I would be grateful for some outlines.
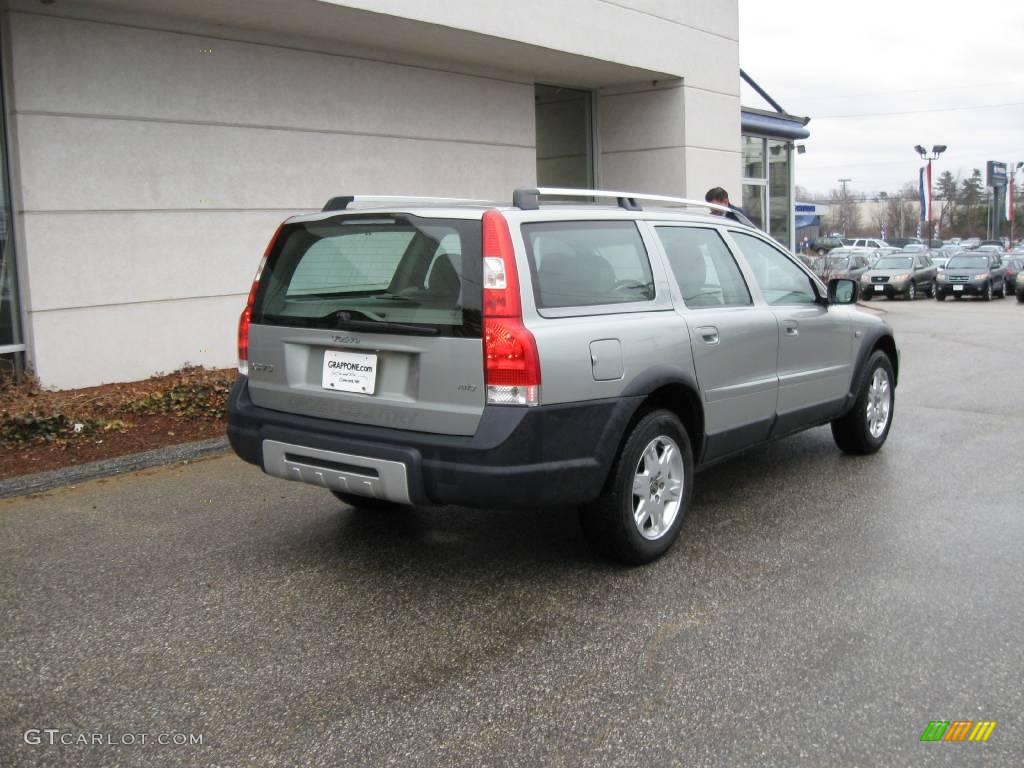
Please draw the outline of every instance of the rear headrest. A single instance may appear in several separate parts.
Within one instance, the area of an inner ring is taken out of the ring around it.
[[[538,279],[542,305],[550,307],[599,304],[611,300],[615,282],[614,270],[605,258],[595,253],[556,252],[545,252],[538,273]]]
[[[454,300],[458,298],[461,290],[461,281],[452,263],[450,254],[441,254],[436,260],[427,278],[426,287],[428,293],[440,298]]]

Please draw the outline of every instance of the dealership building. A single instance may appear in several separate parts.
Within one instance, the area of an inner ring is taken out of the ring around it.
[[[724,186],[772,236],[793,247],[793,141],[807,137],[806,120],[788,115],[758,88],[758,106],[741,108],[737,0],[523,0],[513,4],[481,0],[197,0],[11,1],[0,3],[0,59],[4,102],[0,198],[0,365],[33,369],[45,386],[64,388],[138,379],[190,363],[224,368],[235,363],[236,325],[257,263],[278,223],[291,214],[318,210],[329,197],[342,194],[430,195],[510,200],[513,188],[536,185],[615,189],[700,198],[710,186]]]

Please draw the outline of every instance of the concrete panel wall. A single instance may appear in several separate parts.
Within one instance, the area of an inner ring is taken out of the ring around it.
[[[711,186],[725,186],[739,200],[740,160],[740,104],[737,96],[716,93],[678,83],[654,86],[646,89],[618,91],[602,94],[599,101],[599,145],[601,149],[601,187],[653,193],[701,199]]]
[[[11,42],[8,63],[14,85],[10,97],[22,208],[18,213],[29,294],[26,299],[31,362],[45,385],[63,388],[136,378],[194,361],[223,367],[235,363],[234,330],[255,267],[277,223],[291,213],[319,208],[331,195],[351,193],[462,195],[507,198],[513,187],[535,183],[533,85],[422,68],[132,26],[12,12],[6,16]]]
[[[420,0],[324,0],[338,5],[409,18],[522,42],[686,78],[689,84],[717,91],[738,94],[738,0],[702,4],[697,0],[633,0],[625,3],[620,0],[525,0],[500,6],[475,0],[449,0],[443,3],[425,3]]]
[[[188,363],[224,368],[235,356],[237,320],[245,301],[244,297],[225,296],[213,298],[115,305],[38,313],[34,318],[36,334],[48,342],[37,347],[35,361],[41,371],[45,371],[44,383],[52,387],[63,388],[85,386],[100,382],[138,380],[162,371],[167,372]]]

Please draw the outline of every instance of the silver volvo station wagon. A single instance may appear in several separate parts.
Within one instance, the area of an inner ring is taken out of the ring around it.
[[[829,424],[840,450],[867,455],[881,448],[892,424],[899,358],[892,330],[882,319],[854,307],[859,286],[852,280],[821,281],[799,260],[755,228],[716,214],[725,210],[701,201],[597,190],[520,189],[509,204],[467,200],[337,197],[316,214],[295,216],[280,225],[259,266],[238,330],[239,375],[230,396],[228,434],[236,454],[273,476],[322,486],[348,505],[381,511],[416,505],[459,505],[483,508],[576,505],[584,533],[599,553],[624,563],[644,564],[662,555],[677,538],[691,497],[695,470],[796,431]],[[607,200],[607,204],[547,202],[552,195]]]

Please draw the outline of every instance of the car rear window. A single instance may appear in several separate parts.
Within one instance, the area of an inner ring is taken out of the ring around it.
[[[252,323],[342,329],[380,330],[385,332],[479,337],[481,325],[481,225],[479,220],[438,219],[399,214],[352,214],[286,225],[275,243],[262,276],[253,312]]]
[[[569,222],[536,222],[522,225],[522,233],[526,246],[537,308],[549,308],[603,305],[653,300],[655,296],[654,282],[648,255],[635,223],[631,221],[573,221]]]

